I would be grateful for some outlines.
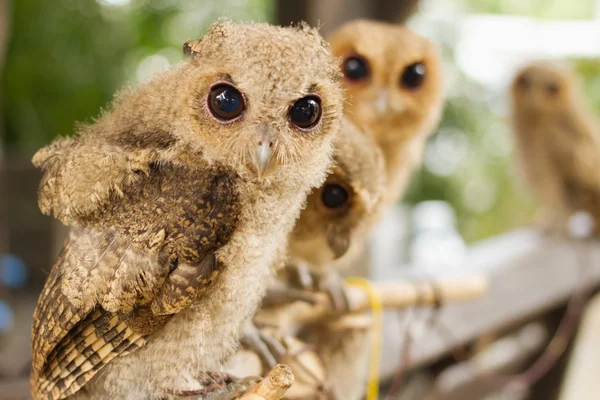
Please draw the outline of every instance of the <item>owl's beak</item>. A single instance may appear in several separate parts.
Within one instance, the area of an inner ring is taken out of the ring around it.
[[[375,101],[374,106],[376,112],[381,115],[387,112],[389,107],[389,91],[386,89],[380,89],[378,93],[377,92],[377,97]]]
[[[256,150],[255,159],[256,167],[259,179],[262,179],[270,164],[272,156],[272,150],[273,142],[268,138],[263,137],[261,141],[259,141]]]

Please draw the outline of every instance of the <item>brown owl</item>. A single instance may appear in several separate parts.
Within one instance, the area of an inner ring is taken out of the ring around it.
[[[59,139],[36,154],[33,163],[44,171],[38,197],[41,210],[74,227],[41,293],[34,317],[32,391],[34,399],[90,398],[95,399],[164,399],[202,395],[224,387],[231,378],[216,372],[236,347],[241,332],[260,302],[273,267],[281,261],[289,234],[309,190],[323,183],[330,160],[333,140],[340,128],[342,96],[338,69],[328,47],[316,31],[304,25],[288,28],[218,21],[200,41],[189,42],[183,47],[189,60],[132,91],[120,95],[114,103],[93,125],[80,128],[75,137]]]
[[[337,308],[343,307],[341,295],[341,282],[334,262],[344,256],[348,257],[356,249],[360,249],[370,228],[375,221],[375,214],[385,193],[386,175],[384,161],[381,150],[371,135],[363,133],[345,118],[340,134],[334,143],[334,160],[333,169],[322,186],[313,190],[307,199],[307,204],[290,235],[289,246],[290,265],[300,269],[300,273],[306,277],[308,273],[317,278],[317,287],[326,290],[332,295]]]
[[[295,300],[310,300],[310,293],[293,290],[299,286],[303,289],[325,291],[331,296],[337,312],[347,311],[347,306],[340,275],[336,263],[340,258],[351,257],[355,249],[360,249],[370,228],[376,221],[376,216],[384,195],[386,180],[384,160],[381,150],[371,135],[363,133],[345,118],[340,133],[334,142],[333,167],[322,186],[312,191],[307,198],[307,203],[289,237],[289,259],[286,268],[280,272],[280,281],[272,287],[266,303]],[[285,347],[263,332],[255,331],[244,338],[244,344],[258,354],[267,367],[271,367],[279,361],[284,363],[286,355]],[[342,363],[348,364],[348,359],[331,355],[339,348],[339,330],[335,331],[336,340],[330,344],[328,333],[332,332],[326,326],[318,327],[319,336],[312,333],[315,327],[307,328],[308,340],[319,345],[319,350],[332,357],[325,359],[337,372]],[[361,355],[352,368],[362,377],[364,363],[360,363],[368,352],[368,329],[362,328],[357,332],[349,329],[344,331],[345,337],[353,337],[348,346],[355,355]],[[234,364],[234,369],[243,366]],[[362,390],[361,382],[356,385]]]
[[[388,182],[386,196],[389,202],[395,202],[403,193],[413,171],[420,162],[425,141],[440,121],[443,104],[441,66],[437,47],[428,40],[412,32],[403,26],[365,20],[355,20],[344,25],[332,34],[329,38],[334,55],[341,58],[341,69],[344,75],[343,83],[347,94],[344,112],[359,128],[371,131],[384,153]]]
[[[567,218],[576,211],[586,211],[594,218],[597,232],[600,218],[600,125],[597,119],[586,105],[578,83],[573,74],[569,69],[546,62],[535,62],[519,71],[511,86],[512,104],[512,117],[517,151],[525,177],[537,197],[544,207],[546,229],[557,232],[565,231]]]

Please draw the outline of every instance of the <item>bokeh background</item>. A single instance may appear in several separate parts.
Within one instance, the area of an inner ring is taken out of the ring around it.
[[[445,203],[424,203],[445,216],[460,240],[469,243],[532,223],[537,206],[521,182],[513,157],[512,137],[508,123],[506,86],[514,70],[522,63],[533,58],[556,58],[570,62],[582,78],[588,99],[597,111],[600,107],[600,0],[459,0],[351,1],[221,0],[0,0],[0,382],[15,380],[28,372],[29,322],[38,291],[60,245],[65,230],[37,210],[36,193],[39,175],[29,163],[32,153],[58,135],[70,135],[77,121],[91,122],[123,85],[133,85],[182,60],[181,45],[188,39],[199,38],[213,19],[223,16],[238,20],[264,21],[284,24],[302,19],[321,26],[325,35],[347,19],[366,17],[408,23],[411,28],[437,42],[443,49],[447,102],[442,123],[428,143],[424,162],[404,200],[405,220],[410,221],[411,207],[435,199]],[[407,243],[417,235],[408,223]]]

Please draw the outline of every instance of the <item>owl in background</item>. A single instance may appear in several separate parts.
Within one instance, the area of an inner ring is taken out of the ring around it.
[[[346,101],[344,107],[344,115],[352,120],[359,128],[368,130],[373,134],[384,155],[387,175],[387,203],[391,204],[399,200],[403,194],[414,170],[420,164],[426,140],[441,120],[443,105],[443,96],[441,62],[437,46],[403,26],[367,20],[355,20],[344,25],[330,35],[329,39],[334,55],[341,58],[341,70],[344,76],[343,84],[346,89]]]
[[[535,62],[519,70],[511,86],[512,122],[517,152],[524,177],[542,206],[542,224],[545,231],[552,233],[567,233],[567,220],[574,212],[583,211],[591,215],[595,223],[594,233],[598,233],[600,213],[600,123],[586,104],[578,81],[570,69],[547,62]]]
[[[351,256],[357,249],[361,249],[369,229],[375,223],[376,213],[384,196],[386,177],[384,161],[381,150],[374,141],[371,135],[365,134],[345,118],[340,133],[334,142],[333,168],[327,177],[325,183],[308,195],[306,205],[294,227],[289,239],[289,263],[288,273],[292,270],[299,274],[301,287],[324,290],[332,296],[336,308],[340,310],[345,308],[340,275],[335,264],[337,260]]]
[[[258,307],[274,268],[282,264],[288,237],[310,189],[322,185],[331,161],[332,143],[340,128],[343,101],[338,68],[327,45],[316,30],[304,25],[284,28],[261,24],[239,24],[221,20],[213,24],[201,40],[186,43],[187,62],[118,97],[110,109],[90,126],[81,127],[73,138],[60,138],[34,155],[34,164],[44,171],[38,197],[41,210],[73,228],[39,298],[33,323],[31,384],[34,399],[170,399],[209,395],[229,390],[231,384],[243,384],[220,372],[224,361],[234,352],[246,325]]]
[[[362,132],[348,120],[344,118],[340,134],[334,142],[333,168],[322,186],[314,190],[307,198],[307,203],[289,237],[289,259],[286,268],[280,273],[281,297],[290,300],[300,300],[289,287],[323,291],[331,296],[336,312],[348,311],[340,271],[338,261],[355,256],[362,248],[371,227],[375,224],[386,190],[386,175],[383,154],[372,135]],[[363,393],[367,374],[370,332],[369,324],[363,321],[369,317],[360,315],[363,322],[360,326],[346,326],[337,319],[315,326],[311,326],[298,333],[299,339],[316,346],[322,358],[332,391],[339,398],[353,398]],[[281,358],[280,354],[261,354],[262,359]],[[276,349],[271,342],[268,348]]]

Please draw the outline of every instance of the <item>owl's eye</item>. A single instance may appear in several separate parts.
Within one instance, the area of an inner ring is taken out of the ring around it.
[[[346,58],[343,62],[342,67],[342,71],[344,75],[348,80],[353,81],[359,81],[364,79],[368,77],[369,73],[369,69],[367,61],[363,58],[357,55]]]
[[[547,85],[546,90],[550,96],[554,96],[554,95],[558,94],[558,93],[560,89],[558,84],[554,83],[551,83]]]
[[[400,79],[400,84],[404,87],[410,89],[418,89],[423,83],[425,79],[426,75],[426,69],[425,65],[421,62],[417,62],[406,67],[403,72]]]
[[[231,121],[240,115],[245,110],[245,103],[242,94],[234,87],[228,84],[219,84],[211,88],[208,98],[208,104],[210,111],[216,119],[223,121]]]
[[[529,80],[526,76],[522,75],[517,80],[517,85],[523,90],[528,90],[531,85]]]
[[[324,186],[321,195],[321,199],[324,205],[328,208],[336,209],[342,207],[346,205],[349,199],[349,194],[347,190],[342,185],[329,183]]]
[[[320,120],[322,114],[320,97],[312,95],[313,96],[307,96],[296,101],[289,110],[289,117],[292,123],[299,128],[305,130],[310,129],[316,126]]]

